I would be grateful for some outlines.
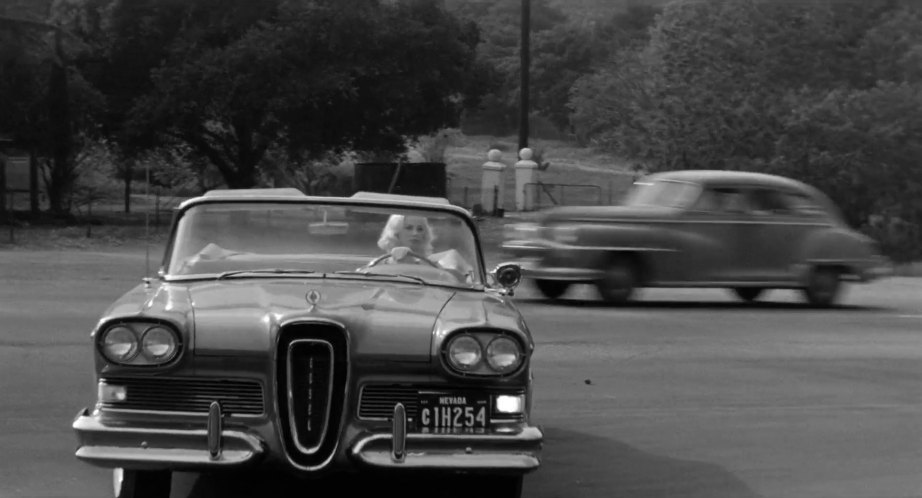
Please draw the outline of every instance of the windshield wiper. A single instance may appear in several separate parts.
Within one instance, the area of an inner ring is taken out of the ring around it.
[[[268,269],[254,269],[242,270],[226,271],[220,274],[215,279],[220,280],[227,278],[244,274],[266,274],[277,275],[300,274],[314,274],[319,273],[313,270],[301,269],[303,270],[295,269],[270,268]]]
[[[412,280],[424,285],[428,285],[428,281],[420,277],[405,274],[377,273],[373,272],[351,271],[338,271],[334,274],[342,275],[375,277],[382,278],[403,278]]]

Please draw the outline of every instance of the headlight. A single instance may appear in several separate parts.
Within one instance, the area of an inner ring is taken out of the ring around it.
[[[103,353],[108,360],[119,363],[123,363],[131,360],[136,357],[139,350],[139,344],[137,336],[134,331],[127,327],[123,326],[116,326],[107,330],[102,338]]]
[[[446,367],[465,376],[503,376],[515,374],[528,358],[521,342],[513,332],[497,329],[482,328],[484,329],[469,329],[452,336],[445,344],[442,350],[443,358]]]
[[[461,335],[452,339],[448,347],[448,358],[452,366],[462,371],[466,371],[474,369],[480,364],[482,357],[482,349],[478,340],[472,336],[466,335]]]
[[[489,344],[486,350],[486,358],[489,366],[498,372],[507,372],[515,369],[521,364],[522,358],[522,353],[517,342],[509,337],[500,336],[492,340]]]
[[[178,349],[178,345],[175,335],[170,331],[160,326],[155,326],[146,330],[142,336],[141,345],[142,353],[150,360],[160,363],[166,362],[174,357]]]
[[[98,349],[105,359],[109,362],[127,366],[157,366],[170,362],[179,354],[182,346],[179,335],[172,327],[156,322],[127,321],[111,325],[102,331],[98,338]]]

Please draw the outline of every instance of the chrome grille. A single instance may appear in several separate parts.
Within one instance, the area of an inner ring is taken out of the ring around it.
[[[348,377],[348,339],[344,329],[336,325],[323,322],[297,322],[284,326],[279,333],[276,354],[279,359],[276,363],[276,401],[280,418],[282,440],[289,458],[300,468],[315,470],[327,465],[336,449],[340,434],[340,421],[345,403],[346,381]]]
[[[111,377],[102,380],[108,384],[126,386],[126,401],[105,403],[103,407],[117,409],[200,413],[207,414],[211,402],[218,401],[224,412],[230,415],[259,415],[264,413],[264,396],[261,384],[255,380],[158,377]]]
[[[359,418],[372,419],[379,418],[388,419],[393,416],[394,406],[399,402],[404,404],[408,418],[415,419],[418,411],[419,388],[414,386],[390,385],[365,385],[362,390],[359,405]]]
[[[311,339],[299,339],[292,342],[289,350],[287,379],[289,386],[289,422],[295,443],[299,450],[305,453],[313,453],[323,441],[328,423],[333,379],[333,346],[329,342]]]

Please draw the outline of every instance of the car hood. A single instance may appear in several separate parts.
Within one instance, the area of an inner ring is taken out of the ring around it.
[[[188,284],[188,304],[194,318],[194,350],[196,355],[259,355],[272,351],[276,331],[281,324],[293,320],[328,320],[343,324],[349,332],[353,355],[396,361],[429,361],[433,330],[440,312],[455,293],[452,289],[388,282],[311,280],[291,279],[255,280],[238,280]],[[307,295],[316,300],[316,305],[309,304]]]

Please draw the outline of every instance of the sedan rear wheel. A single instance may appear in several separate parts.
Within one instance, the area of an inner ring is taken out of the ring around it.
[[[841,288],[841,273],[837,268],[829,266],[817,266],[812,270],[808,280],[807,285],[804,289],[804,293],[809,304],[818,307],[828,307],[834,304]]]
[[[113,473],[113,489],[115,498],[169,498],[171,489],[172,471],[144,471],[119,468],[114,468]]]
[[[602,276],[596,283],[596,287],[603,301],[613,304],[623,304],[628,302],[632,297],[638,282],[638,271],[635,263],[628,255],[619,255],[612,256]]]
[[[736,295],[741,299],[747,302],[753,302],[764,292],[764,288],[752,287],[738,287],[733,289]]]
[[[550,299],[555,299],[560,297],[568,290],[570,283],[566,281],[536,279],[534,282],[539,291],[546,297]]]

